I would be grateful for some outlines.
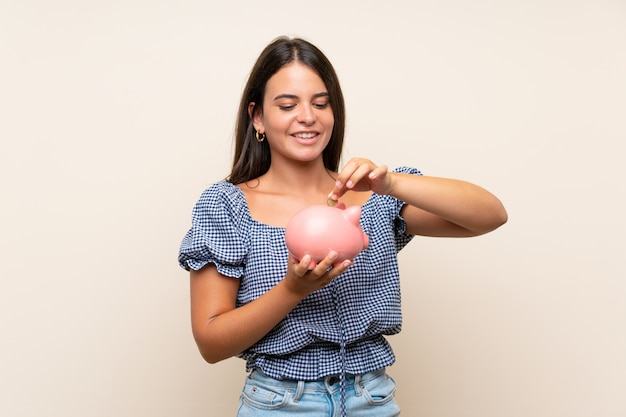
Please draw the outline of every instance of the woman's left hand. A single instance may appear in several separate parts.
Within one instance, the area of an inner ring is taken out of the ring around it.
[[[389,194],[392,187],[392,176],[388,175],[388,167],[385,165],[377,165],[368,159],[362,158],[352,158],[345,166],[339,174],[334,188],[331,193],[332,199],[337,200],[349,190],[356,191],[371,191],[377,194],[384,195]]]
[[[348,191],[371,191],[379,195],[390,195],[405,203],[402,213],[408,233],[426,236],[466,237],[480,235],[495,229],[507,221],[507,213],[499,199],[486,190],[474,184],[459,180],[389,172],[386,165],[377,165],[366,158],[352,158],[339,173],[334,189],[331,193],[331,198],[336,201]]]

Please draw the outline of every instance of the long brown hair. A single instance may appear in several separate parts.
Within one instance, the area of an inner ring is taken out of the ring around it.
[[[337,171],[342,151],[345,127],[345,104],[338,78],[332,65],[326,56],[315,46],[309,42],[299,38],[278,37],[263,50],[252,69],[242,95],[239,107],[235,133],[235,147],[232,170],[227,180],[235,185],[257,178],[269,170],[271,159],[268,141],[257,142],[251,116],[248,112],[249,103],[255,102],[254,111],[262,111],[266,84],[270,78],[284,66],[293,62],[297,61],[309,67],[319,75],[328,90],[330,103],[334,118],[334,125],[330,140],[323,152],[323,159],[324,165],[328,170]]]

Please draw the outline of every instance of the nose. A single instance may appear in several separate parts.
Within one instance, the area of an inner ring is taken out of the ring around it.
[[[313,109],[311,105],[303,105],[301,106],[300,107],[300,111],[298,114],[298,121],[303,124],[310,125],[314,123],[316,118],[315,117],[314,109]]]

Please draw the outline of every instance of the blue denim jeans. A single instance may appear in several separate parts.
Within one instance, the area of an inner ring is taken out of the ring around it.
[[[292,416],[305,417],[337,417],[341,415],[341,405],[340,382],[339,376],[329,376],[323,379],[315,381],[277,380],[264,374],[259,370],[254,370],[247,378],[239,403],[238,417],[288,417]],[[349,417],[396,417],[400,415],[400,409],[394,397],[395,383],[393,379],[386,374],[385,369],[380,370],[360,375],[347,374],[345,382],[346,391],[345,400],[346,411]]]

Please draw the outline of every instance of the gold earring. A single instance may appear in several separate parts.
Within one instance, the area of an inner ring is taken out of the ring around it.
[[[256,140],[259,142],[263,142],[265,140],[266,136],[264,133],[260,133],[257,131],[255,132]]]

